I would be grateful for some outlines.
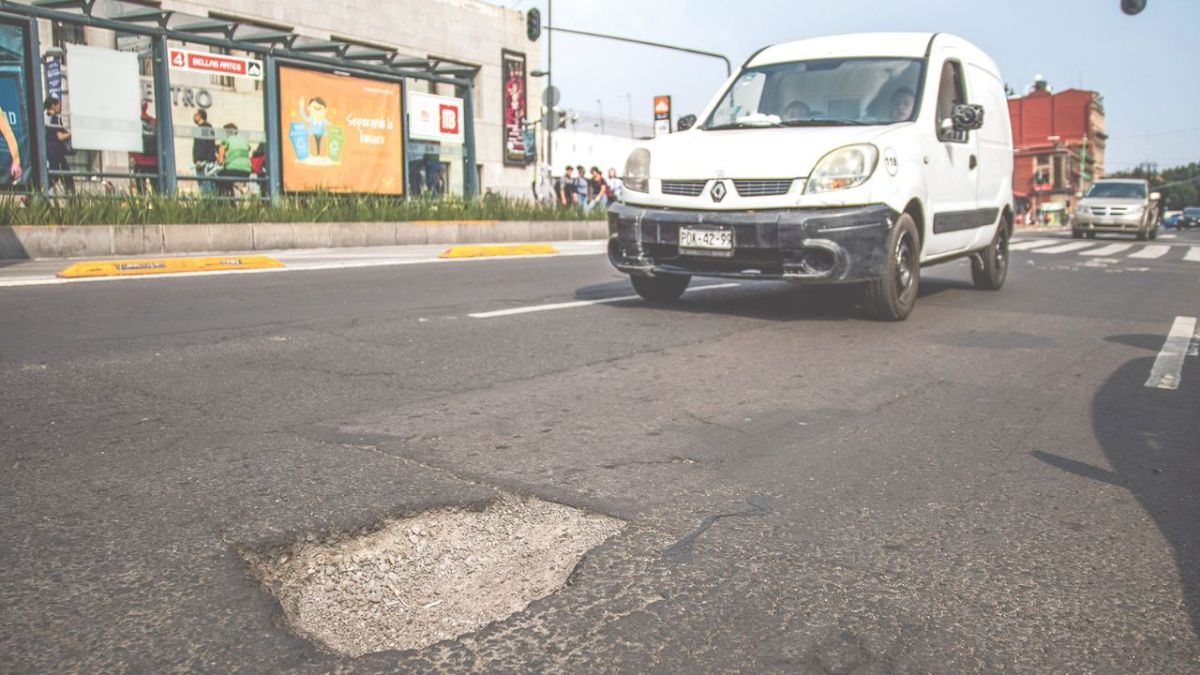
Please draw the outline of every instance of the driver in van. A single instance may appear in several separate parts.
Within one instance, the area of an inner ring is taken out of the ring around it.
[[[915,102],[915,95],[912,89],[905,87],[901,87],[894,92],[891,99],[890,112],[892,122],[908,121],[912,115]]]
[[[783,121],[793,121],[806,119],[810,118],[810,108],[805,102],[798,100],[793,100],[785,108],[783,117]]]

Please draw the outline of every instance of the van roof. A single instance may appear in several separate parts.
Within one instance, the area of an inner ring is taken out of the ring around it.
[[[865,33],[824,36],[795,41],[767,47],[754,55],[747,61],[746,66],[752,66],[822,58],[883,57],[924,58],[936,38],[938,46],[945,45],[959,48],[985,69],[996,72],[995,65],[989,57],[968,41],[947,33],[909,32]]]

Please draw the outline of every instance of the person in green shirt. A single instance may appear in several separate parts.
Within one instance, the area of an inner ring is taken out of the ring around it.
[[[237,126],[231,122],[223,126],[226,134],[225,138],[218,141],[217,161],[222,167],[219,176],[230,178],[248,178],[251,172],[250,152],[251,152],[249,140],[239,135]],[[219,188],[219,193],[223,196],[233,197],[235,181],[222,181]]]

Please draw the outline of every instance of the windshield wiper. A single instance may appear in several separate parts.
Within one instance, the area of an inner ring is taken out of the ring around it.
[[[859,126],[872,125],[877,123],[867,121],[848,119],[803,119],[801,120],[790,120],[781,122],[781,126]]]
[[[782,126],[782,124],[773,122],[769,123],[757,122],[752,123],[740,122],[733,122],[724,124],[704,127],[705,130],[723,130],[734,129],[757,128],[769,128]]]

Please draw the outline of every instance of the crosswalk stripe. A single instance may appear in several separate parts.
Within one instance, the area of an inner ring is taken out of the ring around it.
[[[1071,242],[1065,244],[1044,248],[1035,249],[1033,252],[1038,253],[1055,254],[1077,250],[1093,246],[1095,242]]]
[[[1017,242],[1010,243],[1009,249],[1019,251],[1033,249],[1038,247],[1047,246],[1057,242],[1054,240],[1025,240]]]
[[[1100,248],[1081,252],[1080,255],[1093,256],[1110,256],[1132,248],[1133,244],[1111,244]]]
[[[1184,260],[1192,262],[1200,262],[1200,246],[1191,246],[1185,254]]]
[[[1128,258],[1145,259],[1155,259],[1163,256],[1170,250],[1170,246],[1166,245],[1146,245],[1140,250],[1129,255]]]

